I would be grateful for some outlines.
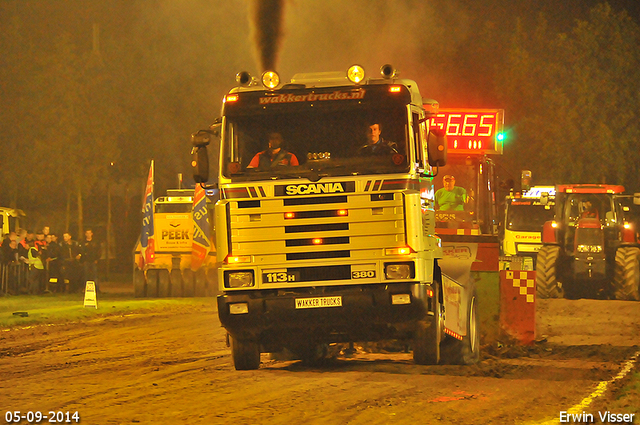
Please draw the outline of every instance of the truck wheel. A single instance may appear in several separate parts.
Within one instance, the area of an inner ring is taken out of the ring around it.
[[[155,269],[150,269],[152,270],[147,270],[146,274],[147,282],[147,289],[146,293],[147,297],[152,298],[156,298],[158,295],[158,274],[159,270]]]
[[[134,297],[137,298],[144,298],[145,294],[146,284],[144,272],[136,267],[133,273]]]
[[[536,265],[536,288],[537,296],[541,298],[558,298],[562,297],[562,291],[557,281],[557,275],[556,271],[557,263],[560,251],[560,247],[556,246],[544,246],[538,251]]]
[[[233,363],[236,370],[251,370],[258,369],[260,364],[260,353],[259,344],[254,341],[239,339],[230,336]]]
[[[182,297],[183,295],[182,289],[183,283],[182,274],[179,269],[175,269],[170,271],[171,289],[171,297]]]
[[[186,297],[191,297],[195,296],[196,291],[195,286],[195,273],[189,269],[185,269],[182,273],[182,295]]]
[[[622,247],[617,249],[616,253],[613,285],[615,298],[619,300],[640,300],[640,249],[636,247]]]
[[[317,366],[322,364],[326,360],[328,353],[328,344],[322,344],[308,343],[310,344],[301,345],[295,348],[294,352],[298,358],[300,358],[303,364],[309,366]]]
[[[479,359],[480,347],[479,333],[477,315],[477,298],[474,292],[468,307],[467,335],[461,340],[448,336],[443,340],[441,351],[441,362],[447,364],[468,365],[477,363]]]
[[[163,269],[158,271],[158,297],[165,298],[170,296],[170,279],[169,270]]]
[[[442,333],[442,328],[443,320],[439,296],[436,292],[434,299],[436,304],[435,309],[435,314],[424,319],[418,322],[413,342],[413,359],[416,364],[427,365],[434,365],[440,363],[440,344]]]
[[[205,297],[206,295],[207,278],[205,270],[201,268],[194,274],[195,284],[195,297]]]

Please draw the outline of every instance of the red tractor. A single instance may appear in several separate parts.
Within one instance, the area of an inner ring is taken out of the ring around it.
[[[589,297],[612,298],[623,300],[640,300],[640,248],[636,231],[633,224],[625,221],[622,203],[620,201],[624,187],[617,185],[584,185],[560,185],[556,187],[555,208],[555,219],[545,223],[542,236],[543,246],[537,254],[537,295],[541,298],[555,298],[563,296],[569,298]]]

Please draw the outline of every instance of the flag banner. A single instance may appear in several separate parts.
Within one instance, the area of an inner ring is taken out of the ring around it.
[[[194,271],[198,270],[203,264],[211,248],[211,243],[209,238],[210,228],[209,217],[206,202],[205,190],[201,184],[197,184],[195,189],[193,205],[193,228],[191,268]]]
[[[143,223],[140,241],[141,241],[141,261],[140,268],[142,269],[145,264],[149,264],[154,262],[154,253],[155,249],[154,238],[154,200],[153,196],[154,174],[154,163],[152,159],[147,182],[142,210],[143,214]]]

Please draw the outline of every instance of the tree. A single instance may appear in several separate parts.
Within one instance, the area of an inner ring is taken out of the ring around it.
[[[505,108],[510,111],[518,139],[511,147],[513,157],[521,167],[534,169],[540,183],[584,183],[588,182],[624,184],[631,190],[637,189],[638,151],[635,146],[640,138],[639,112],[640,100],[640,54],[637,49],[640,41],[640,32],[637,24],[624,12],[615,13],[605,2],[592,9],[588,20],[578,21],[570,34],[553,34],[541,18],[533,31],[528,31],[520,25],[514,33],[506,64],[496,74]],[[538,160],[533,164],[529,163],[532,157]]]
[[[122,112],[117,103],[111,99],[113,89],[112,80],[106,72],[98,52],[78,53],[76,47],[68,35],[64,35],[55,44],[55,54],[45,57],[44,76],[48,88],[45,101],[47,113],[42,116],[48,132],[36,143],[35,155],[42,160],[47,159],[41,181],[60,181],[68,191],[76,196],[78,215],[78,232],[83,232],[83,198],[102,179],[106,178],[110,163],[118,159],[117,140],[120,133],[124,130],[121,125]]]

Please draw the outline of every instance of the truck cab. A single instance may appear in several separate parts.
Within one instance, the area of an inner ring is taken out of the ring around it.
[[[355,66],[345,72],[296,75],[283,85],[275,72],[264,72],[261,87],[257,80],[242,72],[238,77],[239,85],[224,97],[222,116],[210,130],[194,134],[194,179],[206,183],[206,146],[216,134],[220,136],[218,185],[221,197],[215,208],[220,291],[218,312],[221,323],[228,330],[235,369],[254,369],[260,366],[260,352],[272,352],[287,348],[305,361],[313,362],[326,344],[393,339],[410,341],[416,363],[433,364],[441,362],[441,349],[453,353],[445,357],[453,362],[472,362],[478,359],[475,292],[472,285],[462,285],[442,273],[437,261],[442,258],[441,239],[436,235],[434,177],[438,167],[446,165],[446,140],[442,132],[430,125],[431,111],[426,111],[416,82],[397,77],[394,68],[383,65],[380,78],[365,78],[363,68]],[[277,144],[270,141],[273,133],[279,134]]]
[[[535,261],[539,250],[542,246],[542,230],[545,222],[554,219],[554,204],[555,188],[551,186],[533,186],[525,191],[512,193],[506,197],[503,229],[501,229],[501,244],[503,260],[509,263],[520,262],[522,270],[535,270]]]

